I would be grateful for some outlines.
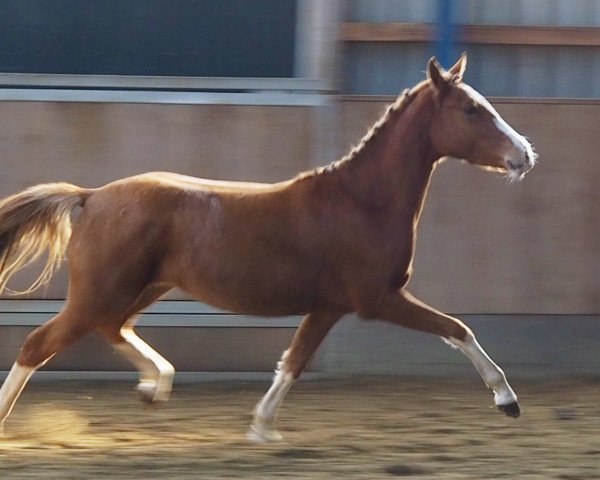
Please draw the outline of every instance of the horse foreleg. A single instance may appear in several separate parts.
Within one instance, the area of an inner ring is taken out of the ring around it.
[[[277,412],[286,394],[291,386],[298,378],[322,341],[333,326],[343,316],[339,314],[319,314],[313,313],[306,316],[302,321],[289,347],[283,354],[277,366],[272,386],[256,406],[254,410],[253,420],[247,437],[252,441],[260,443],[278,441],[282,438],[275,426]]]
[[[472,331],[463,323],[457,319],[439,312],[416,299],[406,291],[401,292],[387,299],[382,310],[380,318],[406,327],[438,335],[452,346],[458,348],[469,358],[487,386],[493,390],[495,403],[499,410],[510,416],[515,418],[519,417],[521,411],[516,395],[508,383],[502,369],[490,358],[477,341]]]
[[[17,358],[0,390],[0,431],[2,431],[5,420],[12,410],[19,396],[32,374],[41,367],[54,355],[89,331],[85,325],[77,323],[77,318],[63,311],[50,321],[38,328],[28,335]]]

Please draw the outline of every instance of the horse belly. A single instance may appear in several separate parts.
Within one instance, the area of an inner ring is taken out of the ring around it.
[[[314,306],[317,295],[315,276],[312,269],[298,259],[275,255],[260,250],[253,254],[225,249],[220,252],[208,251],[206,255],[199,255],[192,261],[187,264],[187,269],[179,271],[177,285],[199,300],[225,310],[254,315],[269,316],[279,316],[303,313],[311,310]]]
[[[297,281],[283,280],[275,281],[267,276],[261,277],[254,275],[240,275],[235,278],[226,278],[222,275],[218,275],[213,278],[200,274],[194,279],[181,287],[200,301],[210,304],[218,308],[238,313],[263,316],[283,316],[304,313],[312,310],[315,296],[310,286]]]

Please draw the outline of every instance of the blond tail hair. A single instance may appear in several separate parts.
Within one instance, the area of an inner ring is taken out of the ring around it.
[[[51,183],[34,186],[0,201],[0,294],[6,287],[7,283],[12,276],[36,260],[48,249],[48,254],[45,264],[40,274],[30,287],[22,291],[8,290],[14,294],[28,294],[48,282],[62,261],[71,235],[71,212],[78,205],[82,205],[86,198],[90,195],[91,191],[66,183]]]

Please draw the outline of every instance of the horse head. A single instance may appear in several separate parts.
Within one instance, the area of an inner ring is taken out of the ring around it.
[[[462,81],[467,62],[466,54],[463,54],[456,64],[446,72],[433,57],[429,62],[427,72],[429,81],[434,91],[435,109],[432,125],[431,137],[434,147],[441,157],[448,156],[463,159],[470,163],[507,173],[511,180],[521,179],[534,165],[537,157],[527,139],[518,133],[506,122],[483,96],[471,87]]]

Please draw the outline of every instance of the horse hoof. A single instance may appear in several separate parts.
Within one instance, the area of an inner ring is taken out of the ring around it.
[[[168,400],[170,392],[161,392],[157,391],[157,385],[153,383],[146,382],[138,384],[137,389],[140,400],[145,404],[148,405],[156,406],[166,402]]]
[[[252,424],[246,435],[247,439],[253,443],[260,444],[280,442],[283,441],[283,437],[279,433],[278,431],[272,428],[269,428],[263,425]]]
[[[508,416],[510,417],[517,418],[521,415],[521,409],[519,403],[516,401],[513,402],[505,405],[498,405],[497,408]]]

